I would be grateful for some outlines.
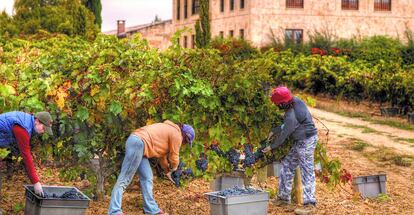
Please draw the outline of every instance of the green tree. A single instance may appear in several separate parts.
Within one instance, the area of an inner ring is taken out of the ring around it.
[[[195,25],[196,37],[196,46],[199,48],[207,47],[210,42],[211,38],[210,26],[209,9],[209,1],[207,0],[200,0],[200,9],[199,20],[197,20]]]
[[[4,36],[7,37],[16,35],[18,33],[18,29],[17,28],[13,23],[13,19],[4,11],[0,13],[0,24],[1,22],[0,29],[0,36]]]
[[[13,36],[17,34],[36,34],[41,30],[53,33],[63,33],[71,36],[76,35],[80,35],[90,39],[94,38],[98,29],[94,24],[95,19],[92,13],[78,0],[16,0],[14,6],[15,15],[11,18],[2,14],[0,19],[9,24],[0,26],[0,33],[3,35],[8,35]]]
[[[83,0],[84,5],[94,14],[95,18],[95,24],[99,27],[97,28],[101,29],[102,19],[101,13],[102,9],[102,7],[101,0]]]

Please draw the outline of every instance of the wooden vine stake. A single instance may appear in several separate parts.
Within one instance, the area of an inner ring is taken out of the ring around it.
[[[298,205],[303,205],[303,189],[301,177],[301,171],[299,165],[295,170],[295,175],[294,180],[293,189],[292,196],[293,194],[292,200],[293,198]]]

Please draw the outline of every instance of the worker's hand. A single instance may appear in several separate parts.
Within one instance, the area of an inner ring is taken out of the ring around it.
[[[271,147],[269,146],[265,147],[262,151],[263,153],[267,153],[267,152],[271,151]]]
[[[174,184],[175,184],[174,180],[172,178],[172,171],[171,171],[167,173],[166,174],[167,178]]]
[[[269,132],[267,139],[268,140],[270,140],[273,135],[275,134],[271,131],[272,132]]]
[[[38,182],[34,184],[34,190],[35,194],[41,197],[45,196],[44,195],[44,194],[41,183],[39,182]]]

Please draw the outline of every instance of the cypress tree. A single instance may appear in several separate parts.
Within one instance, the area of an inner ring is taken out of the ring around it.
[[[207,47],[210,42],[211,38],[210,26],[209,13],[209,0],[200,0],[200,6],[199,21],[198,19],[195,26],[196,36],[196,46],[199,48]]]
[[[95,23],[101,30],[102,20],[101,14],[102,8],[101,0],[84,0],[84,5],[94,14],[95,18]]]

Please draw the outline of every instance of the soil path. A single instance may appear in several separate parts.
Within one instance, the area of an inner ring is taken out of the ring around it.
[[[329,128],[330,134],[339,137],[345,136],[349,138],[353,138],[361,140],[373,146],[383,146],[393,148],[397,152],[409,155],[414,155],[414,131],[405,130],[383,125],[376,124],[359,119],[342,116],[337,114],[314,108],[309,108],[313,116],[318,119]],[[316,119],[315,123],[320,124]],[[322,125],[318,126],[323,129]]]

